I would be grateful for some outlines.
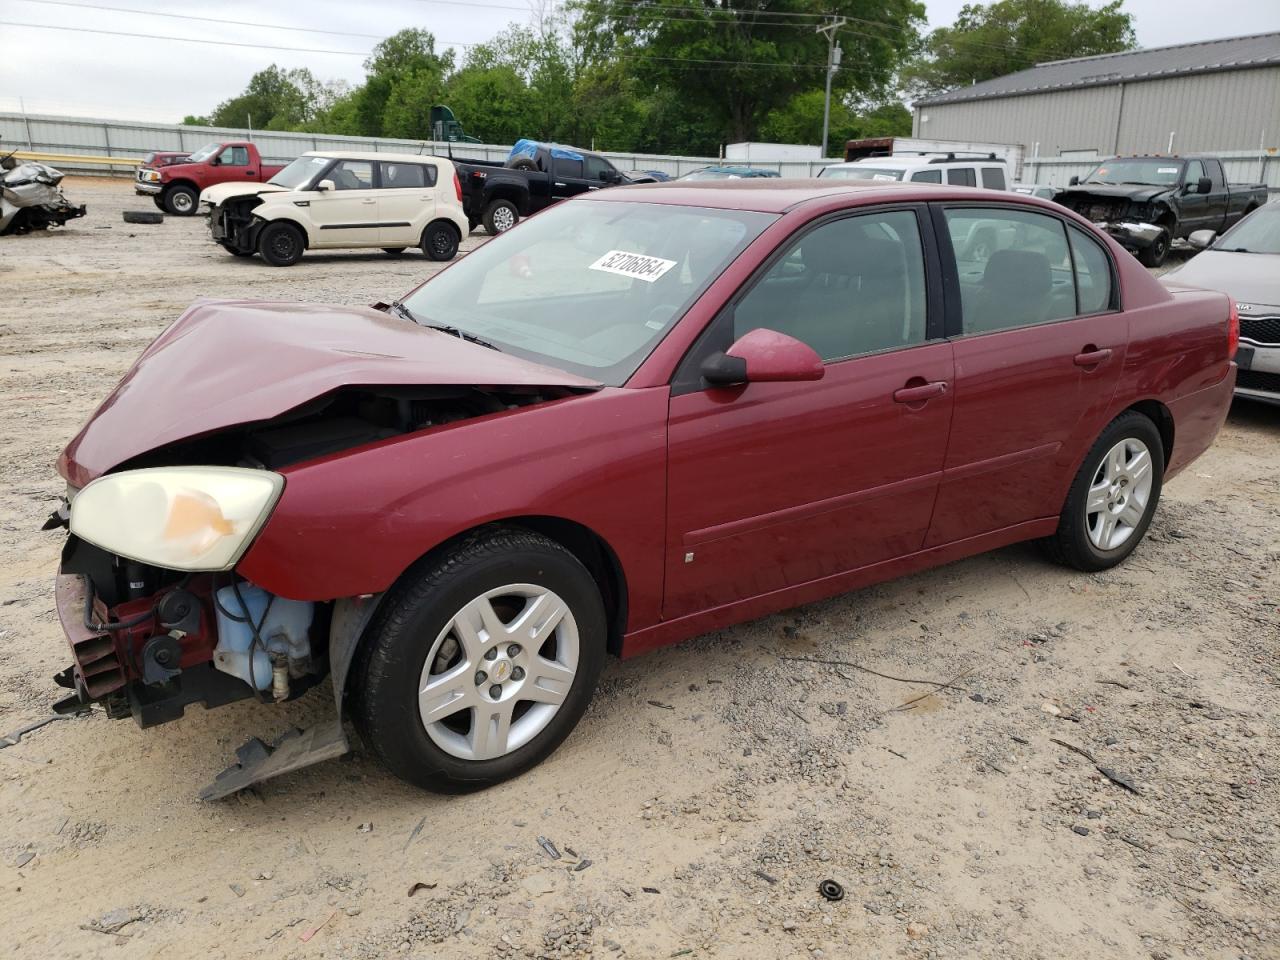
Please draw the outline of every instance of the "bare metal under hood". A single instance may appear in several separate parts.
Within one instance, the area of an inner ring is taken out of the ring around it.
[[[588,391],[601,388],[599,383],[461,340],[371,308],[257,301],[202,301],[195,304],[147,348],[60,456],[57,469],[69,483],[78,488],[122,463],[163,446],[230,427],[267,420],[338,389],[355,386],[401,386],[554,387]]]

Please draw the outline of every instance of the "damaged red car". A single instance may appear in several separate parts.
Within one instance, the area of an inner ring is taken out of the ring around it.
[[[287,702],[331,676],[335,719],[268,748],[255,742],[203,795],[212,797],[347,750],[344,717],[397,776],[446,792],[484,787],[519,773],[552,753],[582,716],[607,656],[637,654],[679,639],[1019,541],[1040,540],[1054,559],[1093,572],[1119,564],[1141,541],[1166,482],[1209,448],[1232,400],[1237,319],[1226,296],[1198,291],[1168,292],[1107,236],[1062,206],[1006,193],[879,183],[764,180],[623,187],[559,204],[485,244],[397,302],[360,308],[251,301],[199,301],[149,346],[58,460],[68,496],[50,524],[69,526],[56,593],[74,662],[58,679],[73,691],[60,710],[93,704],[149,727],[178,717],[190,703]]]

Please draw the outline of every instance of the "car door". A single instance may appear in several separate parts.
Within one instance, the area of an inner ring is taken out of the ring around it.
[[[1181,212],[1179,227],[1181,236],[1205,227],[1215,229],[1221,224],[1221,215],[1214,219],[1211,215],[1210,194],[1197,194],[1197,186],[1200,178],[1207,176],[1203,163],[1198,160],[1187,161],[1184,183],[1179,189],[1179,201]]]
[[[218,165],[221,178],[232,181],[258,179],[258,168],[256,164],[251,163],[248,148],[243,145],[227,145],[218,155]]]
[[[378,195],[374,188],[374,170],[371,160],[338,160],[320,179],[334,182],[334,190],[318,191],[310,200],[308,212],[315,229],[308,239],[311,247],[356,246],[376,246],[380,241]]]
[[[1223,168],[1217,159],[1205,159],[1203,163],[1205,174],[1211,181],[1211,193],[1205,197],[1206,205],[1206,218],[1200,226],[1220,232],[1225,229],[1226,219],[1230,209],[1229,189],[1226,183]]]
[[[395,161],[379,161],[379,185],[377,189],[379,230],[379,243],[386,247],[418,246],[424,227],[434,218],[437,175],[436,167],[430,164]]]
[[[826,577],[919,550],[925,538],[943,462],[953,401],[951,345],[941,338],[939,283],[931,243],[931,225],[921,205],[837,217],[808,227],[791,239],[713,322],[678,372],[670,401],[667,553],[663,616],[676,617]],[[817,381],[709,387],[696,375],[703,356],[762,326],[805,341],[824,358],[824,377]]]
[[[553,148],[551,152],[552,179],[551,186],[552,200],[563,199],[587,192],[592,186],[585,176],[585,161],[581,155],[573,154],[558,148]]]
[[[935,220],[942,250],[949,309],[946,325],[954,346],[955,400],[949,446],[928,545],[940,545],[1057,514],[1076,463],[1101,428],[1121,372],[1128,339],[1125,318],[1119,311],[1113,262],[1101,243],[1076,225],[1048,213],[1011,206],[960,204],[935,206]]]

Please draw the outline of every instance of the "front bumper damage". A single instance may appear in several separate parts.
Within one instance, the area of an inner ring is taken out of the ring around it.
[[[1128,220],[1099,222],[1095,224],[1123,246],[1129,249],[1145,249],[1153,244],[1166,232],[1164,228],[1157,224]]]
[[[305,730],[292,729],[270,747],[253,737],[237,751],[237,761],[198,794],[204,801],[222,798],[254,784],[345,754],[351,747],[342,721],[345,684],[358,642],[376,607],[381,595],[340,600],[324,606],[311,631],[313,671],[287,681],[283,696],[277,685],[259,691],[225,665],[214,596],[216,586],[211,575],[187,577],[148,596],[131,599],[110,607],[97,595],[90,574],[61,570],[54,587],[57,610],[71,653],[72,665],[54,678],[73,692],[54,706],[56,714],[76,714],[96,703],[113,719],[132,716],[143,729],[182,717],[187,706],[198,703],[208,709],[256,697],[267,704],[294,700],[332,673],[336,708],[330,718]],[[70,567],[84,563],[72,553]]]

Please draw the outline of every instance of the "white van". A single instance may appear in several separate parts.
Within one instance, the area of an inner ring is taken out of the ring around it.
[[[822,169],[817,176],[823,179],[847,179],[945,184],[956,186],[982,187],[999,190],[1007,190],[1010,179],[1005,162],[992,155],[986,158],[964,157],[952,154],[934,155],[921,154],[863,158],[856,161],[832,164]]]
[[[200,196],[201,208],[208,216],[212,239],[234,256],[246,257],[258,253],[268,263],[280,267],[295,264],[307,249],[379,248],[395,256],[418,246],[429,259],[440,261],[452,260],[469,228],[454,164],[446,158],[408,154],[342,151],[305,153],[263,184],[225,183],[208,187]]]

